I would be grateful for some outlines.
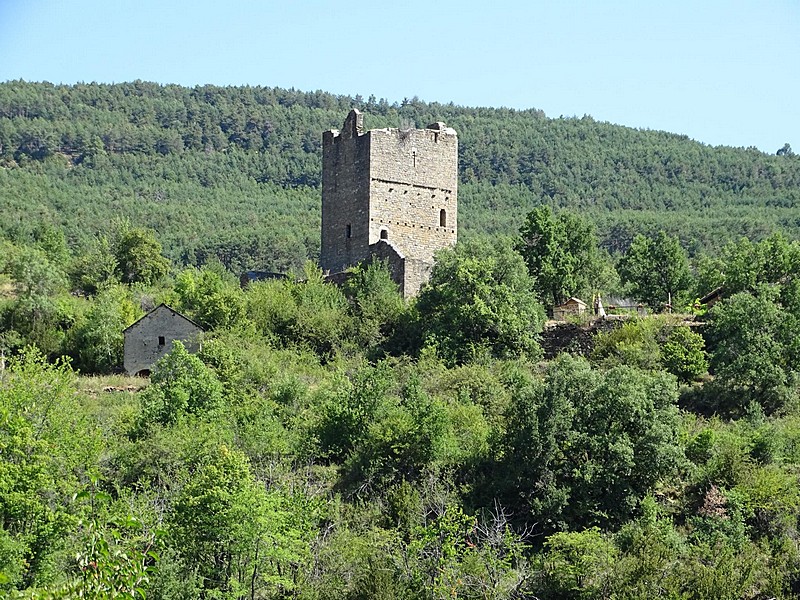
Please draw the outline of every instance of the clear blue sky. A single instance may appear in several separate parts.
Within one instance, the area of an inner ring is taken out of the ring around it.
[[[400,101],[405,97],[467,105],[542,109],[550,117],[591,114],[595,119],[637,127],[673,131],[711,145],[754,146],[772,154],[787,141],[800,152],[800,0],[580,1],[495,0],[491,2],[428,0],[341,2],[326,0],[69,0],[0,0],[0,81],[15,79],[61,83],[143,80],[188,85],[209,83],[278,86]]]

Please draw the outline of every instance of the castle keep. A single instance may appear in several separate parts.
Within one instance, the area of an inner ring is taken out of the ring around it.
[[[322,238],[320,264],[323,270],[336,273],[372,257],[387,260],[393,276],[405,297],[414,296],[428,277],[436,250],[455,244],[457,237],[457,184],[458,144],[456,132],[442,123],[434,123],[423,129],[380,129],[363,131],[363,114],[353,109],[346,118],[342,131],[332,130],[323,133]]]

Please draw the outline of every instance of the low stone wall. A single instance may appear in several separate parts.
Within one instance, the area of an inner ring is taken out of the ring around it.
[[[544,358],[549,360],[554,358],[559,354],[563,352],[584,356],[588,356],[593,351],[595,336],[600,332],[605,332],[619,327],[627,320],[623,317],[612,317],[604,319],[595,319],[583,324],[564,322],[550,322],[546,324],[541,336],[540,342],[544,353]]]

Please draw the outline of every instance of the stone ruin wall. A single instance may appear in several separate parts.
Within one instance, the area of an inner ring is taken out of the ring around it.
[[[323,135],[322,237],[321,244],[320,265],[323,270],[336,273],[369,257],[369,192],[370,188],[369,167],[369,137],[362,134],[362,119],[352,119],[350,114],[342,132],[336,130],[326,131]]]
[[[416,259],[404,257],[396,252],[394,247],[384,241],[380,241],[371,247],[371,259],[385,262],[394,281],[399,285],[401,293],[405,298],[417,295],[422,285],[428,281],[433,263]]]

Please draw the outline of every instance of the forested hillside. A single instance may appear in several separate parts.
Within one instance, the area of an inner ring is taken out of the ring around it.
[[[408,101],[402,104],[264,88],[186,88],[145,84],[55,86],[10,81],[0,87],[0,595],[14,599],[143,598],[156,600],[577,599],[800,599],[800,215],[797,208],[800,161],[787,147],[774,157],[752,150],[710,148],[672,134],[638,131],[583,119],[549,119],[537,111],[466,108]],[[365,109],[369,128],[446,121],[461,134],[460,242],[438,253],[429,281],[414,299],[404,300],[383,262],[356,265],[339,287],[327,282],[313,260],[319,247],[320,132],[339,125],[352,104]],[[122,374],[123,330],[163,302],[206,329],[197,355],[176,342],[143,379]],[[541,344],[548,309],[572,296],[606,300],[609,318],[591,313],[568,317],[581,339],[546,361]],[[239,269],[291,270],[288,277],[239,285]],[[611,294],[638,304],[625,315],[607,305]],[[712,289],[716,305],[699,302]]]
[[[659,228],[678,236],[691,253],[717,247],[743,235],[757,240],[778,229],[795,238],[800,232],[800,159],[789,152],[776,157],[750,149],[705,146],[678,135],[630,129],[584,118],[547,118],[541,111],[458,107],[410,99],[399,103],[263,87],[163,86],[144,82],[64,86],[16,81],[0,84],[0,225],[7,236],[22,240],[40,220],[65,228],[70,245],[80,245],[121,217],[156,230],[171,259],[192,265],[214,255],[233,268],[286,269],[318,254],[322,130],[339,127],[353,105],[366,112],[366,127],[417,125],[442,120],[458,130],[460,141],[460,227],[462,234],[515,233],[528,210],[540,204],[579,210],[595,221],[603,247],[624,251],[636,233],[655,233]]]

